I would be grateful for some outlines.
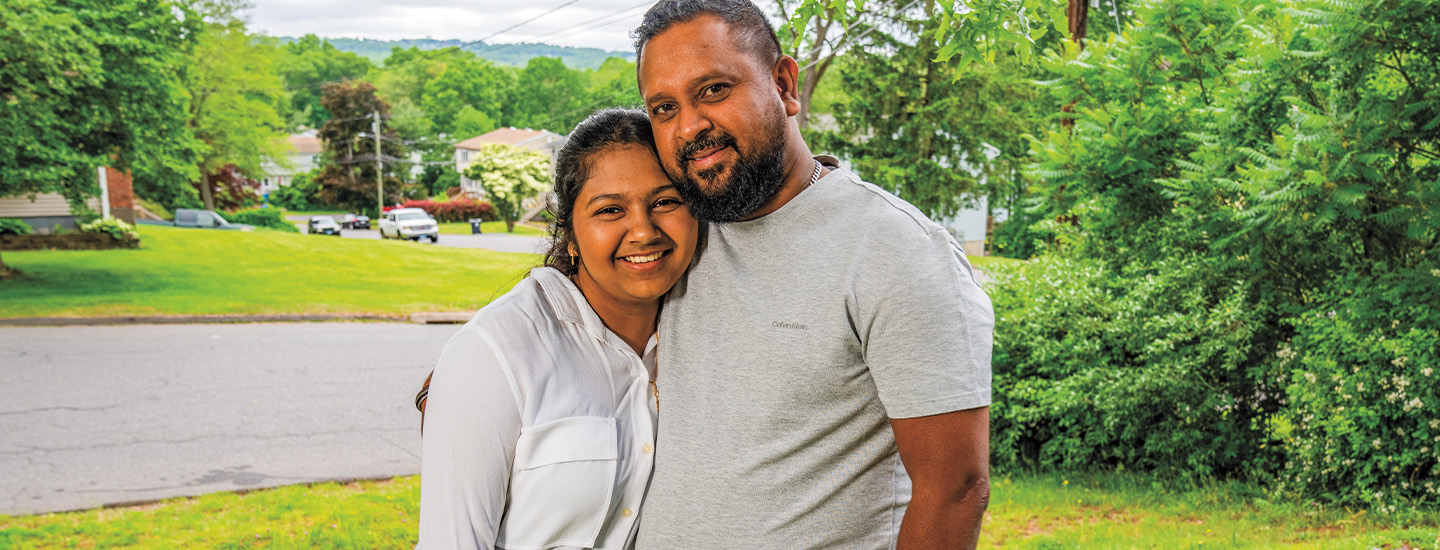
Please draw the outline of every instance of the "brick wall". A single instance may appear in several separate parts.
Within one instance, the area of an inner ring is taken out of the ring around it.
[[[108,188],[110,207],[112,216],[131,224],[135,224],[135,205],[132,176],[129,172],[123,172],[111,167],[106,167],[106,180]]]

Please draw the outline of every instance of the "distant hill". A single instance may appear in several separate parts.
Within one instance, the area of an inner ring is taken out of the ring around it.
[[[465,50],[473,52],[482,58],[506,65],[523,66],[533,57],[559,57],[565,65],[573,69],[594,69],[599,67],[604,60],[610,57],[619,57],[634,61],[635,53],[628,51],[606,51],[595,48],[580,48],[531,43],[501,44],[468,43],[459,40],[415,39],[386,40],[339,38],[325,39],[340,50],[355,53],[369,59],[376,64],[382,64],[391,52],[392,46],[407,49],[413,46],[425,50],[464,46]],[[292,37],[277,37],[283,44],[298,40]]]

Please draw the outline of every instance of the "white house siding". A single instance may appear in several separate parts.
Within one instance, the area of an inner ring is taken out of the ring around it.
[[[7,197],[0,198],[0,218],[13,218],[22,220],[33,227],[39,233],[49,233],[57,226],[73,230],[76,226],[74,216],[71,212],[69,202],[58,193],[37,194],[33,201],[29,196]],[[100,197],[92,197],[84,202],[90,209],[97,213],[101,212]]]

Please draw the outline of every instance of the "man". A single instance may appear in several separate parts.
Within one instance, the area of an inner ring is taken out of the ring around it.
[[[784,54],[764,14],[747,0],[660,0],[635,32],[640,90],[654,130],[661,163],[697,217],[712,222],[703,253],[664,306],[659,334],[660,425],[654,474],[637,543],[640,550],[696,550],[730,548],[974,548],[988,497],[988,415],[993,312],[955,240],[912,206],[838,167],[831,157],[813,157],[798,129],[797,64]]]

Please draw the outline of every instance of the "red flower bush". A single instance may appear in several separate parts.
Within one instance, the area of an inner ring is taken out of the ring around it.
[[[496,221],[498,217],[493,207],[490,203],[483,201],[462,199],[445,202],[438,202],[430,200],[407,200],[402,207],[407,208],[420,208],[440,222],[465,222],[473,218],[479,218],[485,221]]]

